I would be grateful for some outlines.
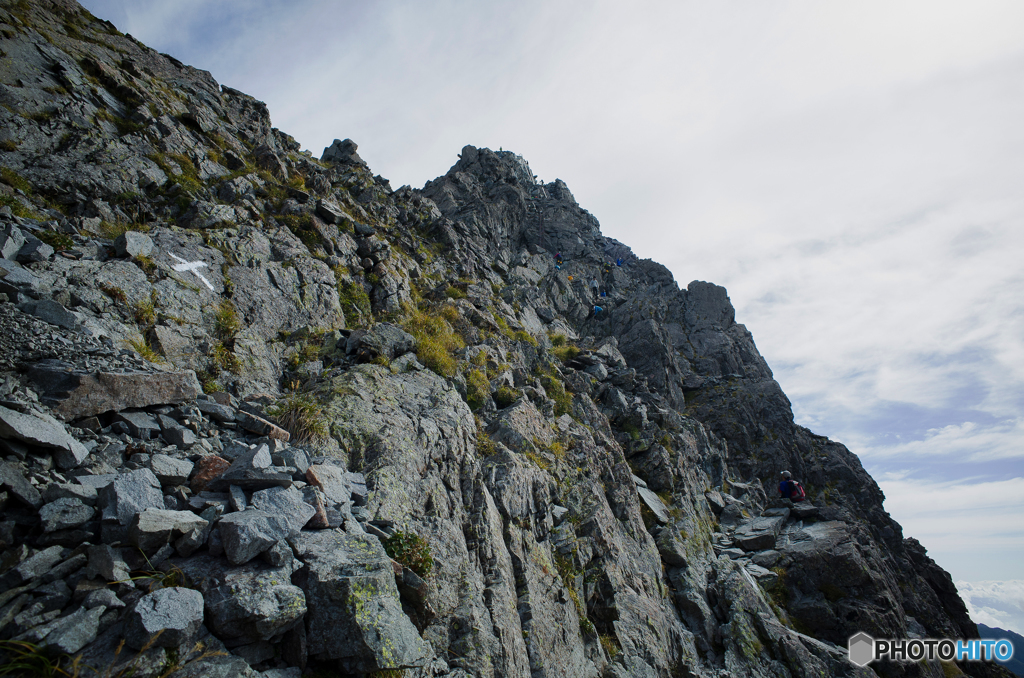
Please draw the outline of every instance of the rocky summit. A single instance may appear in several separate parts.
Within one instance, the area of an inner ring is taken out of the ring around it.
[[[466,146],[449,172],[420,189],[392,187],[365,164],[352,140],[336,141],[317,159],[272,125],[266,105],[134,40],[69,0],[0,1],[0,641],[6,667],[57,664],[80,675],[193,676],[621,677],[1008,676],[993,664],[930,661],[852,665],[845,644],[858,631],[879,638],[978,637],[952,581],[883,509],[883,494],[849,449],[794,424],[791,406],[721,287],[698,280],[681,289],[667,269],[607,237],[562,181],[539,183],[521,156]],[[778,499],[777,476],[784,468],[805,485],[809,502]]]

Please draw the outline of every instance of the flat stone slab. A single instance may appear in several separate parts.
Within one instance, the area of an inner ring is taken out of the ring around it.
[[[785,516],[758,517],[740,525],[734,533],[735,543],[745,551],[757,551],[774,548],[777,539],[786,520]]]
[[[168,404],[176,404],[196,398],[203,390],[194,372],[190,370],[178,372],[128,372],[124,373],[75,371],[66,366],[45,361],[28,370],[28,376],[42,393],[42,400],[60,416],[67,420],[73,420],[106,412]]]
[[[0,406],[0,437],[11,438],[36,446],[54,450],[54,458],[60,468],[73,468],[82,462],[88,455],[87,449],[67,432],[62,424],[51,417],[26,414]]]
[[[176,647],[191,640],[198,631],[204,617],[204,602],[202,594],[198,591],[181,587],[172,587],[157,590],[142,597],[129,615],[126,624],[125,640],[129,646],[140,649],[157,633],[163,631],[152,643],[158,647]]]
[[[659,523],[663,524],[667,524],[670,518],[668,509],[661,499],[657,494],[645,487],[641,487],[637,486],[637,490],[641,499],[654,514]]]

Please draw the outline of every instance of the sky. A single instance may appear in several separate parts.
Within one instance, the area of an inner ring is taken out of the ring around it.
[[[669,267],[682,287],[697,279],[722,284],[789,398],[798,423],[849,446],[887,494],[886,508],[967,591],[1000,591],[970,609],[992,621],[999,603],[1016,631],[1024,634],[1024,155],[1024,8],[1019,0],[810,2],[491,0],[390,1],[85,0],[86,8],[144,42],[268,103],[273,122],[318,156],[336,138],[353,138],[371,168],[398,185],[418,186],[446,172],[466,143],[522,154],[542,181],[563,180],[609,235]]]

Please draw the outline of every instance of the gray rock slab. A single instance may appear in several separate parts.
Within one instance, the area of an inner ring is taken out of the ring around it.
[[[202,594],[195,590],[181,587],[173,587],[157,590],[142,597],[127,618],[125,639],[128,645],[139,650],[158,633],[162,632],[153,642],[155,647],[176,647],[191,640],[197,633],[203,621],[204,609],[204,602]]]
[[[205,415],[217,422],[234,422],[238,410],[228,405],[225,405],[212,401],[197,400],[196,404],[199,410]]]
[[[735,543],[745,551],[757,551],[774,548],[778,536],[786,520],[785,516],[761,517],[745,522],[739,526],[734,534]]]
[[[306,472],[307,483],[320,489],[331,504],[344,504],[350,501],[352,492],[347,472],[339,467],[328,464],[312,464]]]
[[[132,437],[148,440],[161,431],[161,427],[155,416],[145,412],[133,412],[126,411],[115,414],[112,420],[123,422],[128,426],[129,432]]]
[[[18,252],[16,257],[17,261],[26,263],[46,261],[54,255],[54,248],[32,235],[27,235],[25,243]]]
[[[156,453],[148,462],[148,466],[162,485],[167,486],[181,485],[187,482],[194,466],[191,461]]]
[[[95,487],[76,483],[53,483],[48,485],[43,494],[43,499],[47,502],[52,502],[61,499],[78,499],[83,503],[91,506],[96,504],[97,500],[97,491]]]
[[[392,360],[414,349],[416,345],[416,341],[414,337],[400,328],[389,323],[378,323],[371,327],[359,340],[356,352],[358,359],[365,361],[369,361],[379,357],[383,357]]]
[[[52,652],[68,654],[75,654],[87,645],[95,640],[98,634],[100,619],[106,610],[105,606],[98,606],[90,609],[83,607],[69,615],[51,622],[52,628],[46,633],[44,645]]]
[[[51,417],[43,415],[33,415],[25,414],[0,406],[0,436],[19,440],[28,444],[55,450],[54,459],[60,468],[75,468],[88,456],[88,450],[68,433],[62,424]]]
[[[25,477],[19,468],[10,462],[0,460],[0,489],[8,492],[22,502],[34,508],[39,508],[43,503],[43,499],[38,491]]]
[[[819,512],[819,508],[806,501],[794,503],[791,511],[791,515],[798,520],[803,520],[817,516]]]
[[[0,258],[7,260],[11,260],[15,258],[25,244],[26,239],[23,233],[13,224],[6,224],[0,235]]]
[[[636,487],[637,491],[641,499],[654,514],[657,520],[662,524],[667,524],[670,518],[667,507],[658,495],[645,487]]]
[[[314,514],[316,510],[303,500],[303,494],[294,488],[287,488],[275,487],[253,493],[251,500],[252,506],[269,514],[276,516],[288,526],[289,536],[300,531]]]
[[[65,549],[61,546],[52,546],[29,557],[3,575],[3,581],[10,587],[15,587],[44,575],[51,571],[64,557]]]
[[[100,588],[92,591],[86,595],[82,602],[83,607],[90,609],[97,607],[101,605],[108,609],[125,607],[125,603],[119,599],[115,592],[108,588]]]
[[[169,372],[88,372],[73,370],[68,367],[50,364],[41,365],[30,368],[28,375],[41,394],[44,401],[59,415],[67,420],[74,420],[110,411],[121,411],[133,408],[139,409],[155,405],[174,405],[193,399],[203,391],[193,371]]]
[[[243,511],[248,507],[248,502],[244,491],[238,485],[231,485],[228,490],[230,507],[234,511]]]
[[[70,331],[78,331],[82,325],[78,315],[68,310],[61,304],[51,299],[41,299],[22,308],[27,312],[46,322]]]
[[[129,580],[129,568],[119,550],[105,544],[89,547],[87,554],[88,562],[85,574],[89,577],[99,577],[108,582],[117,582]]]
[[[282,517],[254,509],[249,509],[244,511],[228,514],[217,523],[226,558],[233,564],[242,565],[273,546],[281,539],[286,539],[293,533],[287,521]]]
[[[153,240],[145,234],[134,231],[127,231],[116,239],[114,243],[116,254],[120,257],[130,257],[149,256],[153,253],[154,245]]]
[[[124,474],[120,474],[109,484],[99,490],[98,503],[103,509],[103,520],[117,521],[121,526],[129,526],[137,514],[147,509],[163,509],[165,505],[159,481],[150,469],[144,468]]]
[[[227,566],[222,559],[203,554],[181,561],[175,561],[192,580],[199,582],[205,601],[207,624],[216,635],[234,644],[256,642],[273,638],[299,623],[306,613],[306,598],[301,588],[291,583],[291,568],[273,567],[257,559],[239,567]]]
[[[164,545],[182,536],[207,527],[209,522],[189,511],[177,511],[149,508],[137,514],[129,527],[128,535],[131,543],[147,553],[152,553]]]
[[[290,487],[293,483],[291,474],[280,471],[271,465],[272,459],[267,445],[262,445],[254,450],[248,450],[238,455],[226,471],[207,485],[210,490],[220,491],[228,489],[231,485],[235,485],[247,491],[255,491],[275,487]]]
[[[0,260],[0,291],[37,291],[40,285],[40,281],[38,277],[17,263],[6,258]]]
[[[392,563],[378,539],[366,534],[355,535],[332,531],[301,532],[290,540],[296,555],[309,568],[305,588],[308,607],[307,639],[310,656],[326,660],[341,660],[355,671],[368,672],[383,669],[421,666],[432,654],[430,646],[422,640],[412,623],[401,609]]]
[[[85,505],[79,498],[61,498],[47,504],[40,509],[39,513],[44,532],[48,533],[77,527],[85,523],[92,518],[95,513],[95,508]]]
[[[190,430],[183,427],[166,429],[163,431],[162,436],[167,443],[175,446],[181,449],[186,450],[190,448],[196,443],[197,439],[194,433]]]

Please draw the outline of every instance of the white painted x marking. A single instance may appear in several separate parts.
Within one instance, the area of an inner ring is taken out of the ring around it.
[[[201,261],[189,262],[173,254],[168,255],[182,263],[172,265],[173,270],[180,272],[191,272],[197,276],[212,291],[216,291],[213,286],[197,269],[208,266],[206,262]]]

